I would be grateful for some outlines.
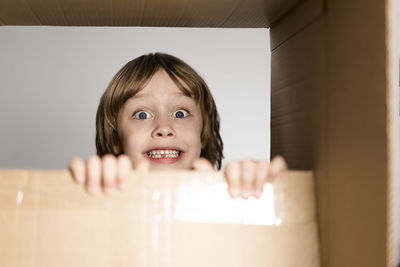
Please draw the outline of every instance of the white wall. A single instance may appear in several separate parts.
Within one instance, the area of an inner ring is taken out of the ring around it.
[[[166,52],[179,57],[196,69],[206,80],[215,98],[221,117],[221,132],[225,147],[224,151],[226,160],[246,158],[267,159],[269,154],[269,91],[270,75],[269,32],[265,29],[208,29],[186,28],[138,28],[79,27],[74,28],[62,27],[0,27],[0,168],[65,168],[72,156],[77,155],[85,158],[95,152],[95,114],[100,96],[115,73],[128,61],[143,54],[151,52]]]

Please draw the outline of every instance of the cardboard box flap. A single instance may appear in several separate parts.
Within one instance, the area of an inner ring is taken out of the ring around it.
[[[129,1],[116,0],[112,1],[103,0],[97,1],[73,1],[65,0],[53,1],[49,0],[35,1],[21,1],[5,0],[0,2],[0,20],[5,25],[46,25],[69,26],[154,26],[177,27],[268,27],[301,0],[272,0],[264,1],[250,0],[236,0],[214,1],[208,0],[186,1],[182,0],[164,1],[151,0]]]
[[[257,201],[247,201],[229,198],[222,173],[170,172],[154,172],[147,174],[133,173],[126,191],[110,196],[89,196],[78,186],[73,183],[68,173],[64,171],[21,171],[3,170],[0,174],[0,236],[1,266],[206,266],[265,266],[266,261],[273,266],[315,266],[319,265],[317,226],[315,220],[314,187],[311,172],[287,172],[274,183],[265,187],[264,197]]]
[[[17,210],[42,208],[47,209],[64,209],[69,210],[98,208],[99,209],[114,207],[123,208],[128,205],[145,205],[147,209],[159,201],[171,203],[163,208],[163,214],[173,215],[175,220],[217,223],[267,225],[296,224],[303,223],[315,220],[315,197],[312,173],[291,171],[286,173],[273,183],[265,185],[262,197],[258,200],[253,198],[246,200],[239,198],[234,199],[229,196],[225,179],[222,173],[201,173],[184,171],[174,172],[152,172],[144,174],[133,172],[127,188],[122,192],[110,196],[102,195],[91,197],[84,193],[82,188],[74,184],[68,172],[64,171],[44,171],[2,170],[0,174],[0,189],[1,199],[0,208]]]

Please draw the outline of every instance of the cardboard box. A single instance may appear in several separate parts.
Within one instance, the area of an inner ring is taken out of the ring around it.
[[[396,224],[399,211],[399,92],[399,0],[324,0],[205,1],[158,1],[154,0],[127,2],[118,0],[112,1],[24,1],[2,0],[0,4],[0,25],[46,25],[169,26],[202,27],[270,27],[272,56],[272,88],[271,147],[272,155],[284,154],[291,169],[314,170],[317,188],[317,202],[322,266],[334,267],[357,266],[395,266],[398,260],[398,250],[399,236]]]
[[[126,191],[109,196],[102,195],[93,197],[83,193],[83,189],[75,184],[67,171],[47,171],[1,170],[0,175],[0,266],[26,267],[77,266],[234,266],[290,266],[319,267],[318,233],[315,212],[315,193],[312,172],[287,172],[273,183],[265,185],[263,196],[258,200],[233,199],[229,196],[225,179],[221,173],[183,172],[153,172],[145,174],[132,173]]]

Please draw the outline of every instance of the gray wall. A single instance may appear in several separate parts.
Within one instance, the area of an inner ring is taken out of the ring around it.
[[[214,96],[221,116],[222,126],[221,132],[225,145],[226,160],[250,158],[267,160],[269,153],[269,93],[270,73],[269,32],[265,29],[207,29],[185,28],[135,28],[81,27],[72,28],[62,27],[10,27],[2,26],[0,32],[0,168],[65,168],[72,156],[86,157],[95,153],[95,114],[100,96],[115,73],[128,61],[142,54],[159,51],[173,54],[183,59],[198,71],[206,80]]]

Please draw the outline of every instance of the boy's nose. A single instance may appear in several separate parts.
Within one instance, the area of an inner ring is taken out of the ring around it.
[[[152,134],[153,137],[155,138],[159,137],[158,138],[170,137],[174,137],[175,135],[175,133],[171,127],[167,126],[161,126],[154,129],[154,130]]]

